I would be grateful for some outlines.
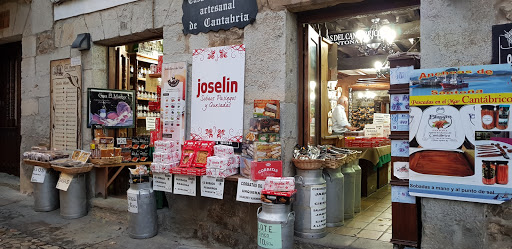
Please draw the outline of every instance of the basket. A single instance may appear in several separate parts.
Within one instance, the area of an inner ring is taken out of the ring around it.
[[[82,166],[78,167],[68,167],[55,165],[51,165],[51,166],[53,169],[62,173],[70,174],[74,174],[85,173],[91,171],[94,166],[93,164],[87,163]]]
[[[51,165],[50,162],[44,162],[32,160],[26,159],[24,159],[23,162],[28,165],[37,166],[49,169],[50,167],[51,169]]]
[[[324,163],[324,160],[316,159],[310,159],[304,160],[296,159],[292,159],[292,161],[297,168],[304,170],[308,170],[321,169]]]
[[[326,168],[335,169],[339,167],[340,166],[339,163],[340,160],[333,158],[328,158],[330,159],[325,159],[323,163],[323,167]]]
[[[95,158],[91,158],[89,159],[91,163],[98,165],[102,165],[117,164],[122,163],[123,157],[121,156],[114,156],[116,157],[111,157]]]

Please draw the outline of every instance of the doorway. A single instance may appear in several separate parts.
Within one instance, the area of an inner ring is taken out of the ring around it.
[[[0,150],[5,155],[0,162],[0,172],[18,176],[20,175],[20,146],[21,140],[20,129],[21,109],[20,111],[21,101],[21,56],[22,58],[21,42],[17,42],[0,45],[0,51],[2,51],[2,56],[0,56],[0,137],[4,140],[0,144]]]

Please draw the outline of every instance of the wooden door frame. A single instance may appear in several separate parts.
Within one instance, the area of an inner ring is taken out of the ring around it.
[[[297,143],[300,145],[305,145],[309,139],[308,129],[305,129],[306,125],[309,125],[308,118],[305,114],[308,113],[307,105],[309,102],[309,97],[307,94],[307,85],[304,67],[306,63],[304,59],[306,51],[304,41],[305,29],[305,25],[309,23],[316,23],[329,21],[335,19],[359,15],[376,13],[404,8],[416,7],[420,7],[420,0],[395,0],[391,1],[373,0],[367,0],[362,2],[342,4],[326,8],[301,12],[297,13],[297,34],[299,62],[298,73],[299,71],[297,109],[298,119],[298,139]]]

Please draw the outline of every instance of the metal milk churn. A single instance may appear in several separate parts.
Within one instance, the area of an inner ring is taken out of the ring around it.
[[[322,176],[322,169],[312,170],[303,170],[297,169],[297,174],[295,177],[295,186],[297,190],[296,197],[296,201],[293,206],[296,215],[295,228],[295,236],[306,238],[321,238],[327,235],[326,222],[326,182]]]
[[[333,227],[342,226],[344,223],[344,177],[341,171],[341,167],[334,169],[326,168],[323,172],[324,177],[326,181],[327,193],[326,197],[327,207],[327,227]]]
[[[88,209],[87,205],[86,184],[86,172],[81,174],[74,174],[67,191],[59,190],[60,204],[60,215],[68,219],[73,219],[82,217],[88,214]]]
[[[128,233],[131,238],[138,239],[151,238],[157,234],[157,217],[156,198],[151,186],[150,182],[145,182],[143,183],[131,183],[127,192],[129,216]]]
[[[291,205],[266,203],[262,203],[262,207],[259,207],[257,212],[258,222],[258,249],[271,248],[294,249],[294,229],[295,213],[291,211]]]
[[[47,212],[52,211],[59,208],[59,189],[56,188],[59,176],[58,172],[57,172],[52,169],[45,169],[46,171],[45,177],[43,183],[33,183],[34,191],[33,196],[34,194],[34,210],[38,212]]]
[[[355,173],[354,169],[349,165],[351,164],[344,164],[342,167],[342,173],[344,176],[344,219],[349,219],[354,217],[355,192]]]
[[[357,213],[361,212],[361,183],[362,171],[360,166],[359,165],[359,159],[356,159],[350,163],[352,163],[352,168],[354,169],[355,173],[355,194],[354,211]]]

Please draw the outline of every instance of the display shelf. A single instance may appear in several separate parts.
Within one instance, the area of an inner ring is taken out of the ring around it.
[[[149,74],[148,76],[152,78],[161,78],[161,73],[157,73],[153,74]]]
[[[157,99],[147,98],[139,98],[138,96],[137,100],[148,101],[157,101]]]
[[[146,79],[144,78],[137,77],[137,80],[142,81],[146,81]]]

